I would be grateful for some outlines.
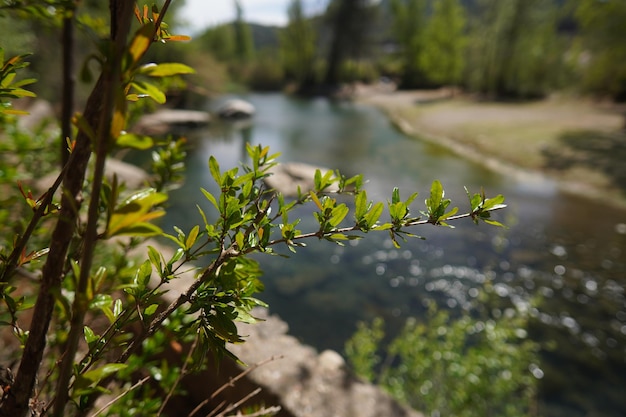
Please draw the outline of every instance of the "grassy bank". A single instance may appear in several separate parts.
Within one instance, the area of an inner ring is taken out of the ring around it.
[[[565,190],[597,198],[626,207],[626,134],[623,130],[624,125],[624,109],[616,106],[602,105],[590,101],[567,99],[556,99],[527,103],[506,103],[478,102],[462,96],[451,98],[442,91],[421,92],[417,91],[364,95],[359,100],[374,105],[384,110],[398,127],[408,134],[441,144],[468,158],[482,162],[496,170],[514,175],[546,175],[556,180]]]

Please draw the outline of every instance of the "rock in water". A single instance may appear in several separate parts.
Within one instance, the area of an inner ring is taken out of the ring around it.
[[[225,119],[236,119],[249,118],[253,116],[255,112],[255,107],[250,103],[246,101],[239,99],[232,99],[227,101],[218,108],[217,113],[220,118]]]

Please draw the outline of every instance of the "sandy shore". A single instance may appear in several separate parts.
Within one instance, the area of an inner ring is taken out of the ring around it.
[[[624,108],[612,105],[604,105],[585,100],[551,98],[547,100],[525,103],[507,103],[479,102],[461,95],[454,95],[448,90],[420,91],[383,91],[370,89],[359,91],[357,101],[380,107],[398,128],[407,134],[442,145],[467,158],[481,163],[502,174],[520,176],[547,176],[553,179],[566,191],[605,201],[613,205],[626,206],[626,135],[622,129],[624,125]]]

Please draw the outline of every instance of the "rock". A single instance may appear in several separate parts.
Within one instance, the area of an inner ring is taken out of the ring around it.
[[[268,314],[266,309],[254,310],[254,315],[265,320],[252,325],[244,324],[239,325],[240,334],[247,335],[245,343],[230,346],[231,351],[245,363],[252,365],[271,358],[275,359],[253,370],[248,377],[255,383],[276,396],[280,401],[280,405],[295,417],[325,417],[330,416],[353,417],[424,417],[419,413],[400,405],[386,393],[374,385],[361,381],[346,370],[344,359],[336,352],[327,350],[319,354],[312,347],[301,344],[296,338],[287,334],[287,326],[280,318]]]
[[[253,116],[255,112],[255,107],[250,103],[246,101],[239,99],[232,99],[226,101],[218,108],[217,113],[220,118],[225,119],[242,119],[249,118]]]
[[[209,113],[202,111],[167,109],[161,109],[154,113],[143,115],[138,121],[132,129],[136,133],[149,135],[164,134],[169,132],[176,128],[196,128],[206,126],[210,121],[210,117]]]
[[[37,99],[27,105],[29,106],[24,110],[28,111],[28,115],[21,116],[17,119],[19,127],[26,130],[34,131],[43,123],[47,120],[49,121],[55,119],[54,111],[52,106],[47,100]]]
[[[115,173],[118,178],[118,182],[126,184],[127,188],[132,189],[138,189],[145,186],[149,178],[148,173],[141,169],[135,166],[113,158],[108,158],[105,165],[105,175],[110,181]],[[59,174],[60,173],[55,171],[39,179],[35,184],[35,188],[41,192],[48,190],[54,183]]]
[[[303,163],[285,163],[274,166],[270,171],[271,175],[264,180],[268,187],[287,196],[297,196],[299,186],[302,193],[307,193],[315,188],[314,181],[315,172],[318,168],[323,175],[331,169],[315,166]],[[326,189],[328,192],[337,192],[338,186],[334,185]]]

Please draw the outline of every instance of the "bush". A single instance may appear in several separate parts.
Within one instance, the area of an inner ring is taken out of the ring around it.
[[[413,318],[407,320],[403,329],[384,347],[384,325],[382,319],[376,319],[370,325],[361,323],[356,332],[346,345],[346,353],[356,373],[367,380],[381,385],[399,400],[432,416],[478,417],[491,415],[516,417],[532,415],[536,392],[536,375],[541,372],[537,364],[539,346],[527,338],[528,316],[528,306],[524,304],[517,309],[512,307],[505,310],[504,317],[497,319],[490,315],[465,311],[458,317],[453,317],[450,312],[438,309],[434,302],[430,302],[427,319],[423,321]],[[489,282],[479,299],[482,304],[492,290]],[[386,352],[383,359],[381,352]]]

